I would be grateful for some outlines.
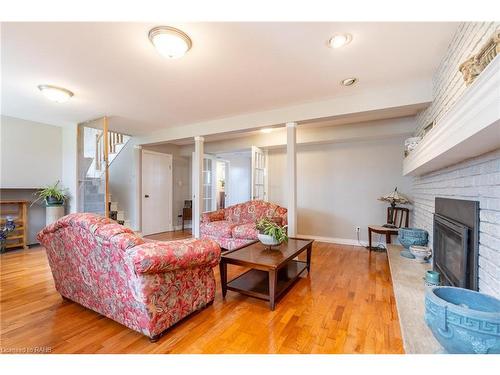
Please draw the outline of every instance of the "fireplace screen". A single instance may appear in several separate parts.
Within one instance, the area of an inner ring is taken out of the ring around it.
[[[469,228],[462,224],[438,214],[434,214],[434,242],[435,256],[434,265],[442,274],[449,285],[467,288],[468,241],[468,234]]]

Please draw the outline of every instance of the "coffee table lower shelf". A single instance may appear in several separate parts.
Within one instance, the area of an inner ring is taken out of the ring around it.
[[[269,272],[256,269],[251,269],[227,283],[227,290],[235,291],[250,296],[270,301],[271,299],[269,288]],[[278,270],[275,294],[275,298],[277,298],[292,285],[307,268],[307,262],[292,260],[284,267]]]

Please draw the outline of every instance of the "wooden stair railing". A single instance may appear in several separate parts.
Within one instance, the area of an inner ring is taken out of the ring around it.
[[[102,133],[96,134],[95,149],[95,159],[96,171],[102,171],[104,163],[104,138],[103,136],[104,132],[100,132]],[[108,131],[108,149],[110,154],[115,154],[117,151],[117,146],[123,144],[124,140],[124,136],[123,134],[111,131]]]

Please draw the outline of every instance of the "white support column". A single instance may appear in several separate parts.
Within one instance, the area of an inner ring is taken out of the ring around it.
[[[297,199],[296,197],[297,193],[296,162],[296,135],[297,123],[293,122],[286,123],[287,135],[287,158],[286,156],[287,164],[287,207],[288,211],[287,215],[288,221],[288,234],[291,238],[297,234]]]
[[[193,170],[192,193],[193,206],[192,223],[192,233],[195,238],[200,238],[200,225],[203,203],[203,167],[204,145],[204,138],[200,136],[194,137],[195,143],[195,148],[192,166]]]

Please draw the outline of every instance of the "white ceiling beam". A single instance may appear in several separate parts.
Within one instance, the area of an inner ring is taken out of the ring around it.
[[[251,130],[257,128],[282,124],[293,121],[303,122],[329,118],[385,109],[420,104],[426,104],[432,102],[432,90],[430,82],[418,82],[411,85],[398,86],[377,90],[373,90],[368,93],[362,93],[339,97],[327,100],[313,102],[253,113],[173,127],[164,129],[139,138],[138,143],[147,144],[164,142],[193,137],[199,134],[207,135],[230,132]]]
[[[398,138],[412,135],[416,127],[415,117],[400,118],[372,121],[354,124],[349,124],[326,127],[310,127],[306,125],[297,126],[297,146],[317,144],[355,142],[375,140],[379,139]],[[282,127],[274,130],[270,133],[266,134],[258,132],[247,136],[223,140],[213,141],[209,141],[205,140],[205,152],[215,154],[227,152],[233,152],[236,150],[247,150],[253,145],[260,148],[268,149],[285,148],[287,143],[286,127]],[[179,154],[183,156],[190,156],[194,149],[193,144],[179,146]]]

